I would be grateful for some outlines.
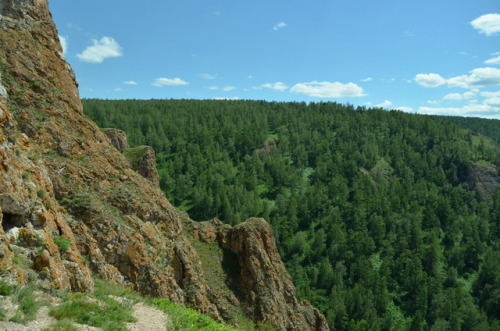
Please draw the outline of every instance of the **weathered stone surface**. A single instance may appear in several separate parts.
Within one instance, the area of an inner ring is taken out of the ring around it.
[[[130,148],[129,144],[128,143],[127,136],[125,132],[121,130],[113,128],[104,128],[100,130],[109,138],[109,139],[112,145],[118,150],[122,152],[126,149]]]
[[[39,271],[47,267],[47,274],[43,280],[50,286],[63,289],[70,289],[82,291],[92,288],[93,284],[89,269],[84,265],[74,245],[68,249],[68,256],[75,254],[71,259],[72,265],[71,272],[66,271],[65,262],[69,261],[66,257],[61,255],[53,241],[54,234],[58,235],[65,231],[65,235],[71,236],[71,229],[60,227],[61,223],[65,223],[60,212],[54,207],[58,204],[53,197],[53,188],[45,166],[38,158],[38,152],[30,139],[17,131],[16,121],[10,112],[0,103],[0,182],[0,216],[1,224],[0,235],[1,249],[4,253],[0,258],[0,269],[5,271],[4,277],[8,278],[13,283],[26,281],[27,266]]]
[[[491,202],[496,189],[500,186],[500,174],[497,168],[493,164],[483,163],[475,163],[473,165],[467,181],[468,181],[469,187],[475,191],[481,200]]]
[[[131,167],[136,171],[142,176],[150,181],[157,187],[159,187],[159,176],[156,167],[156,158],[155,153],[152,147],[148,146],[137,146],[139,147],[130,148],[123,150],[124,154],[130,163]]]
[[[1,74],[0,77],[0,99],[6,99],[8,96],[7,92],[5,88],[2,84],[1,78]]]
[[[252,218],[234,227],[222,224],[219,220],[213,220],[209,222],[192,224],[194,238],[206,242],[212,242],[217,241],[221,247],[234,253],[238,260],[239,266],[239,274],[228,281],[237,287],[240,294],[240,300],[248,307],[252,307],[251,315],[258,321],[270,321],[276,328],[284,330],[328,330],[328,326],[323,315],[307,302],[299,302],[296,298],[296,291],[291,278],[287,273],[276,246],[270,226],[264,219]]]
[[[166,297],[175,302],[188,305],[218,320],[227,309],[207,284],[198,254],[184,234],[183,220],[188,221],[187,215],[179,213],[166,199],[154,178],[154,152],[148,148],[144,154],[147,165],[138,168],[150,181],[132,169],[128,160],[111,143],[106,135],[84,115],[74,74],[62,55],[62,48],[46,0],[0,0],[0,74],[6,97],[0,99],[0,269],[4,271],[1,277],[12,283],[25,283],[35,273],[42,286],[84,291],[93,288],[91,270],[102,278],[132,287],[145,294]],[[323,327],[314,309],[296,302],[294,289],[276,251],[270,230],[259,221],[252,221],[231,230],[222,224],[215,225],[216,235],[227,248],[237,254],[241,265],[241,287],[255,319],[272,321],[282,328]],[[264,281],[265,277],[274,277],[276,273],[282,273],[278,279],[270,278],[273,284]],[[258,267],[271,268],[262,274],[256,274]],[[68,248],[61,245],[61,237],[69,243]],[[215,237],[207,232],[206,241]],[[245,246],[237,245],[239,240],[245,242]]]

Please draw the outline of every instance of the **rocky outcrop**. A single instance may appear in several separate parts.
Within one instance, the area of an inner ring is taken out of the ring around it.
[[[139,147],[129,148],[123,151],[124,154],[130,163],[131,167],[136,171],[142,176],[147,179],[151,182],[157,187],[159,187],[159,177],[158,172],[156,168],[156,158],[155,153],[152,147],[148,146],[137,146]]]
[[[190,306],[216,319],[224,317],[225,310],[207,281],[198,253],[185,235],[183,222],[190,222],[187,215],[179,213],[167,200],[156,184],[140,175],[130,167],[130,161],[113,146],[108,137],[84,115],[73,71],[64,59],[57,32],[48,9],[47,0],[0,0],[0,180],[0,267],[2,278],[14,283],[37,282],[43,286],[84,291],[93,287],[91,271],[105,279],[134,288],[144,294],[169,298],[175,302]],[[257,320],[270,320],[281,327],[288,329],[305,325],[313,329],[321,317],[311,308],[296,301],[293,287],[272,244],[271,232],[258,222],[253,221],[231,230],[224,241],[233,254],[240,254],[242,295],[249,304],[250,316]],[[147,173],[154,168],[154,152],[146,147],[141,154],[148,160]],[[271,268],[261,276],[252,274],[258,267]],[[263,280],[277,273],[282,275],[271,283]],[[238,240],[245,241],[244,246],[235,246]],[[250,232],[245,240],[245,230]],[[267,257],[265,251],[271,249]]]
[[[3,273],[2,277],[12,283],[24,284],[35,275],[40,278],[40,282],[43,287],[53,287],[61,289],[71,289],[77,291],[83,291],[93,288],[93,282],[90,271],[83,261],[77,249],[75,237],[73,232],[66,222],[54,198],[54,192],[47,168],[40,158],[40,152],[27,136],[19,132],[15,120],[10,111],[6,109],[4,104],[0,100],[0,269]],[[56,237],[65,238],[70,245],[63,250],[59,249],[54,241]],[[31,269],[38,273],[30,273]]]
[[[258,150],[257,151],[257,155],[258,155],[260,159],[262,159],[267,155],[273,154],[277,149],[276,141],[274,139],[270,139],[272,140],[267,141],[263,147]]]
[[[478,196],[480,200],[484,201],[491,202],[496,191],[500,186],[500,173],[498,169],[495,165],[487,163],[474,163],[467,179],[470,188],[475,191]]]
[[[131,167],[140,174],[140,175],[149,180],[157,187],[159,187],[159,176],[156,167],[156,156],[152,147],[148,146],[140,146],[132,148],[129,146],[126,133],[124,131],[112,128],[100,129],[108,138],[113,146],[118,150],[123,153],[129,162]]]
[[[100,130],[107,136],[111,143],[115,148],[121,152],[122,152],[130,147],[128,143],[127,137],[125,132],[121,130],[113,128],[104,128]]]
[[[26,281],[32,271],[43,270],[37,276],[58,287],[83,290],[93,287],[89,269],[106,279],[133,287],[145,294],[166,297],[175,302],[190,305],[218,319],[217,309],[207,298],[207,290],[196,254],[184,237],[180,216],[165,198],[163,193],[131,168],[127,159],[112,146],[108,139],[94,123],[84,116],[74,75],[63,56],[57,33],[45,0],[0,0],[2,10],[0,20],[0,54],[2,83],[9,97],[3,100],[2,134],[4,143],[2,151],[2,203],[4,229],[11,227],[19,228],[19,236],[11,236],[9,242],[2,240],[3,257],[0,263],[13,282]],[[25,238],[31,227],[42,237],[50,258],[41,249]],[[69,249],[63,253],[51,250],[53,240],[60,236],[68,238],[71,244]],[[38,217],[41,221],[26,221]]]
[[[224,249],[228,250],[237,257],[237,263],[235,267],[238,271],[227,281],[237,288],[240,298],[236,304],[251,307],[251,314],[256,320],[264,322],[269,321],[277,328],[283,330],[328,330],[328,326],[323,315],[306,301],[299,303],[296,297],[296,291],[291,278],[288,274],[281,259],[270,227],[264,219],[252,218],[234,227],[222,224],[218,219],[203,223],[192,223],[194,239],[209,243],[216,242]]]

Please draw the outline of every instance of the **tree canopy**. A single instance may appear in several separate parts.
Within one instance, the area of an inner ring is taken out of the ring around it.
[[[88,100],[83,100],[85,112],[102,127],[113,127],[126,131],[131,146],[150,145],[155,149],[161,186],[172,203],[199,222],[216,217],[230,224],[236,224],[251,216],[265,217],[272,226],[280,252],[302,298],[309,300],[325,314],[333,330],[385,330],[398,329],[421,330],[500,330],[500,189],[494,184],[486,199],[475,192],[472,178],[478,165],[487,165],[497,171],[500,167],[500,155],[496,135],[500,130],[500,121],[487,122],[481,135],[470,132],[481,125],[481,120],[459,121],[332,103],[287,103],[256,101],[188,100]]]

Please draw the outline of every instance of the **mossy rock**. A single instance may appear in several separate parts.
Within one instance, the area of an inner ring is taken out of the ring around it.
[[[147,146],[137,146],[139,147],[130,148],[123,151],[124,156],[126,157],[130,164],[132,168],[136,168],[138,167],[140,162],[144,156],[148,151],[149,147]]]

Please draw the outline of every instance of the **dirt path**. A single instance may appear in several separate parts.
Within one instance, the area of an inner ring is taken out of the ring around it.
[[[158,309],[148,306],[142,303],[138,303],[133,306],[134,310],[133,315],[138,321],[134,323],[127,323],[127,328],[131,331],[167,331],[169,320],[168,316]],[[57,322],[56,319],[48,315],[49,307],[43,305],[38,312],[36,320],[31,321],[25,324],[21,324],[7,321],[0,321],[0,331],[29,331],[42,330]],[[101,330],[100,328],[73,323],[81,331],[96,331]],[[13,309],[18,308],[8,300],[1,300],[0,305],[5,309]]]
[[[131,331],[163,331],[167,330],[169,318],[161,311],[155,308],[145,305],[142,303],[138,303],[134,305],[134,311],[133,316],[139,320],[134,323],[128,323],[127,328]]]

